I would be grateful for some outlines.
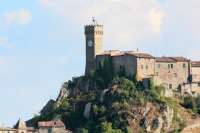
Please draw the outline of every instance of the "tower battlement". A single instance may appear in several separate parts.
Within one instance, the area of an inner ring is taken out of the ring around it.
[[[103,25],[95,24],[91,24],[93,25],[85,25],[85,34],[89,34],[93,33],[98,34],[103,34]]]

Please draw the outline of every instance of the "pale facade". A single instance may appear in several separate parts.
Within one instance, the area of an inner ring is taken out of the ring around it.
[[[47,121],[38,122],[38,128],[31,127],[27,127],[25,122],[20,119],[19,120],[18,122],[17,122],[13,128],[6,128],[0,127],[0,133],[72,133],[71,131],[66,129],[64,124],[61,120]]]
[[[194,61],[192,62],[191,63],[191,70],[192,78],[192,82],[199,82],[200,80],[200,62]]]
[[[16,133],[16,130],[11,128],[8,128],[0,127],[0,133]]]
[[[38,125],[38,133],[70,133],[72,132],[68,130],[67,131],[63,122],[59,120],[55,121],[47,121],[39,122]]]
[[[155,70],[155,82],[156,84],[164,86],[164,87],[169,89],[173,89],[175,90],[180,88],[183,83],[188,83],[188,79],[190,74],[189,64],[190,66],[190,60],[183,57],[158,57],[157,59],[156,57]]]

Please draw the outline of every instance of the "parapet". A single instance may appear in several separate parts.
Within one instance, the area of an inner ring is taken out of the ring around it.
[[[94,32],[97,34],[103,34],[103,25],[95,24],[91,24],[89,25],[85,25],[85,34],[95,33]]]

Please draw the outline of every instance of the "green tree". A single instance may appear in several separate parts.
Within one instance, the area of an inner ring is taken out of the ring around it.
[[[121,133],[123,132],[119,129],[113,129],[112,127],[112,123],[108,122],[105,122],[101,123],[101,133]]]

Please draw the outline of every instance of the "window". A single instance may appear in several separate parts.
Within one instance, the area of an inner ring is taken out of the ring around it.
[[[141,69],[143,69],[143,65],[141,65]]]
[[[173,67],[173,64],[168,64],[168,69],[173,69],[174,65]]]
[[[173,64],[171,64],[171,69],[173,69]]]
[[[170,69],[170,64],[168,64],[168,69]]]
[[[174,77],[177,77],[177,73],[174,73]]]
[[[172,89],[172,84],[169,84],[169,89]]]
[[[198,83],[199,88],[200,87],[200,83]]]
[[[183,64],[183,68],[186,68],[186,64],[184,62]]]
[[[159,64],[156,66],[159,68],[162,66]]]
[[[49,128],[48,131],[48,133],[52,133],[52,129]]]
[[[146,65],[146,69],[148,69],[148,65]]]

